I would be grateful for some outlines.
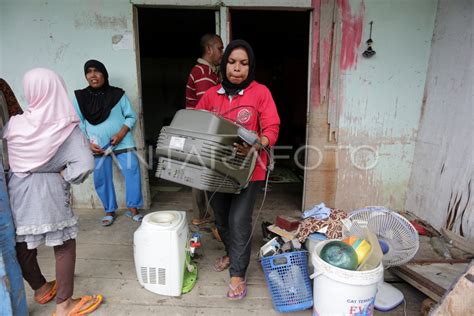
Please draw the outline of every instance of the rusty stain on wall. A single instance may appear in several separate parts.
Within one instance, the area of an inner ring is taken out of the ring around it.
[[[360,2],[358,13],[353,15],[349,1],[350,0],[338,0],[338,4],[340,8],[342,16],[342,41],[340,61],[341,70],[351,69],[357,63],[357,50],[361,42],[365,9],[364,1]]]
[[[127,18],[125,15],[115,16],[107,16],[101,15],[97,13],[83,13],[75,18],[74,23],[75,28],[80,29],[80,28],[89,29],[95,29],[93,28],[102,29],[127,29]]]

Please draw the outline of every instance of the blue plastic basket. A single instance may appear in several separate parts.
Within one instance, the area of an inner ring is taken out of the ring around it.
[[[268,257],[263,257],[261,261],[267,285],[271,294],[273,305],[276,311],[281,312],[288,312],[304,310],[313,307],[313,299],[311,281],[309,277],[307,267],[308,251],[296,251]]]

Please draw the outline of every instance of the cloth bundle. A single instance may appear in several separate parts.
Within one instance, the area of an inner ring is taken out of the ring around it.
[[[323,220],[318,219],[311,217],[304,219],[299,226],[296,233],[298,240],[302,243],[306,240],[309,235],[324,229],[325,231],[324,233],[328,239],[338,239],[342,238],[343,223],[342,220],[347,218],[347,214],[343,210],[335,209],[331,209],[329,217]]]

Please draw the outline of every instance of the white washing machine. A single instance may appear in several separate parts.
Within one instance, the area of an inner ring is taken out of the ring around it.
[[[183,278],[186,254],[186,248],[188,241],[188,227],[186,219],[186,213],[182,211],[159,211],[148,214],[144,217],[140,226],[134,233],[134,259],[137,276],[140,284],[146,289],[157,294],[171,296],[180,296],[182,291]]]

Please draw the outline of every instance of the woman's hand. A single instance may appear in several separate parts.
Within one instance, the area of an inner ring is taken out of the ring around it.
[[[234,143],[234,151],[235,151],[237,155],[243,156],[247,156],[252,150],[255,151],[255,149],[251,146],[248,144],[244,142],[243,144]]]
[[[269,142],[268,138],[266,136],[262,136],[257,143],[252,146],[244,142],[243,144],[234,143],[234,149],[238,155],[245,156],[246,156],[251,152],[258,151],[263,147],[267,146]]]
[[[110,142],[112,146],[115,146],[119,144],[129,131],[129,127],[125,125],[123,125],[119,132],[113,136],[111,137]]]
[[[91,142],[90,141],[89,146],[91,150],[94,154],[103,154],[104,152],[104,150],[96,144],[95,144]]]

